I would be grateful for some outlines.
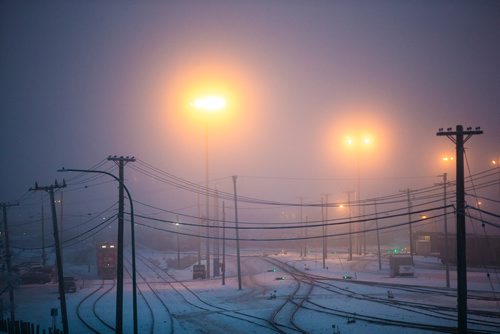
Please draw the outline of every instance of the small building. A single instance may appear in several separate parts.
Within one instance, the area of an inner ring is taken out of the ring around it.
[[[391,277],[400,276],[414,276],[414,265],[413,260],[411,256],[406,254],[399,254],[397,255],[395,254],[390,256],[390,273]]]

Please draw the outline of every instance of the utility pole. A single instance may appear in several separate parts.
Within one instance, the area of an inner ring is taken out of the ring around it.
[[[58,172],[74,172],[89,173],[104,174],[109,176],[116,180],[123,189],[127,194],[130,206],[131,228],[132,261],[132,284],[133,306],[133,333],[136,334],[138,333],[137,298],[136,269],[135,237],[135,231],[134,210],[132,197],[128,189],[125,185],[123,178],[123,172],[120,178],[111,173],[104,171],[97,170],[73,169],[67,169],[63,168],[58,170]],[[119,158],[125,162],[131,161],[135,161],[134,157],[130,158],[127,156],[126,158],[114,156],[113,159],[110,155],[107,160],[119,161]],[[117,305],[117,314],[122,308],[118,309],[118,302]],[[122,221],[123,223],[123,204],[122,207]],[[123,260],[121,263],[123,270]],[[120,262],[116,265],[120,267]],[[117,296],[118,294],[118,288],[117,290]],[[123,200],[123,193],[122,198]],[[123,294],[123,288],[122,291]]]
[[[414,252],[413,243],[412,221],[412,217],[411,214],[412,210],[412,206],[410,196],[411,191],[409,188],[403,192],[406,192],[407,194],[408,212],[409,232],[410,252],[411,260],[413,264],[413,256]]]
[[[63,235],[63,197],[63,191],[60,191],[60,198],[59,202],[60,206],[60,232],[61,250],[61,259],[63,265],[64,263],[64,253],[63,244],[64,240]]]
[[[443,173],[442,175],[437,175],[443,177],[443,183],[441,184],[435,184],[438,185],[443,185],[443,198],[444,220],[444,253],[446,277],[446,288],[450,288],[449,264],[448,247],[448,238],[447,215],[447,183],[448,185],[447,178],[447,173]]]
[[[306,214],[305,221],[305,236],[304,253],[304,257],[307,257],[308,247],[308,225],[308,217]]]
[[[197,194],[197,205],[199,221],[198,234],[197,242],[198,246],[198,265],[202,264],[201,263],[201,238],[202,232],[201,232],[203,220],[202,219],[201,213],[200,202],[199,194]]]
[[[176,219],[176,235],[177,261],[177,269],[180,269],[180,242],[179,237],[180,239],[179,233],[179,229],[180,227],[179,218],[177,214]]]
[[[124,235],[124,165],[128,162],[134,162],[137,160],[133,157],[114,156],[110,156],[106,159],[109,161],[114,161],[119,166],[119,199],[118,222],[117,259],[117,284],[116,307],[116,333],[119,334],[123,333],[123,273]]]
[[[41,209],[41,229],[42,239],[41,237],[42,245],[42,264],[44,268],[46,265],[46,260],[45,241],[45,231],[44,212],[44,207],[42,202]]]
[[[58,227],[57,220],[57,216],[55,204],[54,191],[66,187],[66,184],[64,180],[62,185],[58,184],[57,179],[54,184],[49,186],[45,186],[41,187],[35,182],[35,187],[30,189],[30,191],[44,191],[48,192],[50,201],[53,226],[53,232],[55,244],[56,256],[58,279],[58,284],[60,301],[62,321],[63,325],[63,333],[68,334],[69,332],[69,327],[67,313],[65,293],[64,286],[64,279],[62,258]]]
[[[352,191],[348,191],[347,193],[348,197],[349,216],[349,225],[348,223],[349,229],[349,250],[348,261],[352,261],[352,253],[353,249],[352,244],[352,224],[351,222],[352,216],[351,197]]]
[[[322,261],[323,269],[327,268],[326,267],[325,259],[326,249],[326,228],[325,223],[324,204],[324,200],[322,195],[321,197],[321,205],[322,225]]]
[[[4,234],[4,244],[5,250],[6,266],[8,281],[9,298],[9,302],[10,318],[12,326],[14,325],[15,319],[15,309],[14,292],[14,288],[11,275],[11,258],[10,249],[8,228],[7,215],[7,208],[20,205],[17,203],[0,203],[3,212]],[[9,329],[14,332],[13,328]]]
[[[240,259],[240,250],[239,229],[238,217],[237,198],[237,190],[236,186],[237,176],[235,175],[231,177],[233,178],[234,195],[235,217],[236,242],[237,244],[237,262],[238,284],[238,290],[242,290],[241,268]]]
[[[222,219],[223,227],[222,235],[223,233],[222,253],[222,285],[225,285],[225,271],[226,267],[225,248],[226,239],[225,232],[226,232],[225,225],[226,221],[225,220],[225,203],[223,200],[222,209]]]
[[[219,194],[217,189],[215,189],[216,195],[215,193],[214,209],[215,229],[216,233],[216,238],[214,241],[215,245],[214,246],[215,259],[216,258],[213,268],[213,276],[214,278],[219,276],[220,272],[220,233],[219,228],[220,230],[219,215]]]
[[[328,222],[329,196],[327,193],[325,196],[326,205],[325,206],[325,232],[326,236],[325,241],[324,255],[324,259],[327,259],[328,239]]]
[[[205,213],[206,233],[206,260],[207,264],[206,271],[207,269],[206,275],[207,279],[210,279],[210,228],[209,223],[210,225],[209,210],[209,165],[208,152],[209,148],[208,139],[208,123],[206,123],[205,140],[205,189],[206,193],[205,196],[205,205],[206,209]]]
[[[301,196],[299,199],[300,200],[299,215],[299,219],[301,226],[303,223],[303,200]],[[303,244],[300,247],[300,255],[301,257],[305,257],[305,248]],[[304,237],[304,227],[302,227],[302,233],[301,233]],[[305,243],[305,238],[304,241]]]
[[[375,199],[374,204],[375,214],[376,232],[377,242],[378,256],[378,260],[379,270],[383,269],[382,268],[381,263],[381,258],[380,241],[379,232],[378,217],[377,202]]]
[[[456,228],[457,232],[457,286],[458,334],[467,334],[467,280],[466,257],[466,239],[465,216],[465,196],[464,173],[464,143],[468,141],[473,135],[479,135],[484,132],[477,126],[474,131],[470,126],[465,132],[462,125],[456,125],[456,132],[449,128],[445,132],[441,127],[436,134],[438,136],[447,136],[452,142],[456,144],[456,188],[457,224]]]

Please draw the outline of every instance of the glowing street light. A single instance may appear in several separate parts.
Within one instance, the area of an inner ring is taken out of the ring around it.
[[[210,239],[209,216],[209,193],[208,195],[209,186],[208,145],[208,118],[205,121],[205,175],[206,209],[206,246],[207,274],[207,278],[210,278]],[[212,114],[220,111],[226,108],[226,101],[224,97],[212,95],[207,95],[209,96],[200,97],[191,102],[190,106],[197,110],[203,111],[206,114]]]
[[[207,97],[198,98],[193,101],[193,102],[189,104],[196,109],[205,111],[205,112],[209,113],[218,111],[224,109],[226,106],[226,102],[224,98],[217,96],[205,96]]]
[[[491,162],[492,165],[497,168],[500,166],[500,157],[496,158],[498,159],[492,159]],[[499,198],[500,196],[500,172],[498,172],[498,186],[499,184],[498,192]]]

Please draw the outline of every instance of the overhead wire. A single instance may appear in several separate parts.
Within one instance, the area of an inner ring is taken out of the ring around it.
[[[496,297],[496,293],[494,285],[491,279],[490,271],[489,266],[486,265],[484,256],[480,257],[483,267],[486,271],[486,276],[493,294],[497,302],[497,306],[500,310],[500,303]],[[491,244],[488,235],[486,231],[486,226],[484,222],[481,225],[486,242],[486,248],[491,255]],[[471,174],[470,167],[466,150],[464,150],[465,161],[469,175]],[[493,268],[497,282],[500,286],[500,281],[499,276],[497,270]],[[474,183],[472,179],[472,190],[474,194],[477,194]],[[479,211],[479,217],[482,221],[482,213],[483,212]],[[471,224],[474,231],[475,231],[475,225]],[[478,202],[476,199],[476,205]]]

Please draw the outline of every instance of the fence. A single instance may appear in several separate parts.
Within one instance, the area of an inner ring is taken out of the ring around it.
[[[2,319],[0,322],[0,331],[2,331],[11,334],[63,334],[63,331],[58,329],[52,330],[52,328],[46,329],[40,329],[40,326],[29,322],[21,321],[15,321],[13,322],[8,319]]]

